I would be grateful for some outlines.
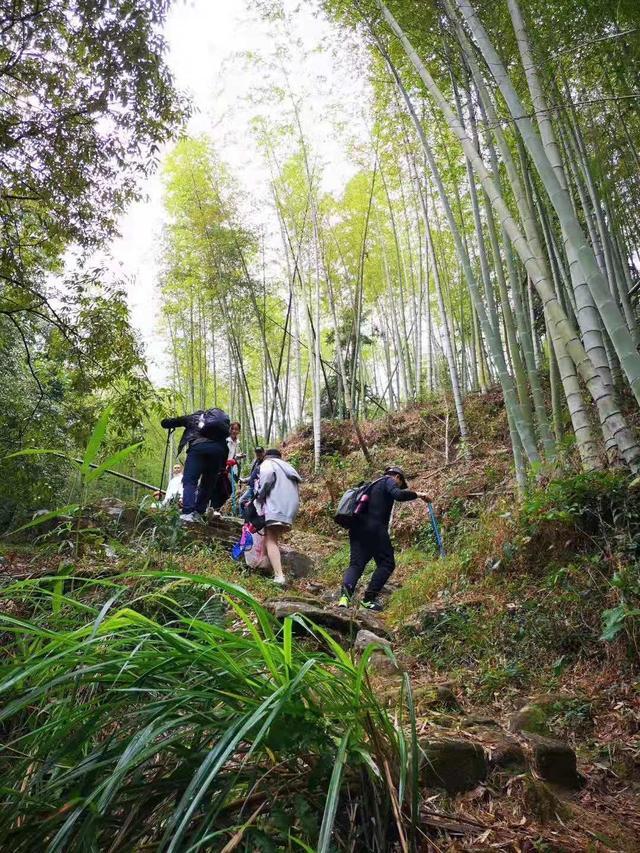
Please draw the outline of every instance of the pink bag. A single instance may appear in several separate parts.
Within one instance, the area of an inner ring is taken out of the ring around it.
[[[244,556],[246,564],[249,568],[260,569],[267,569],[271,568],[270,560],[266,552],[264,532],[255,532],[253,535],[253,547],[244,552]]]

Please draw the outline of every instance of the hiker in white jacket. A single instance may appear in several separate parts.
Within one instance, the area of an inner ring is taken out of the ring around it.
[[[265,517],[265,546],[269,560],[274,571],[274,582],[283,586],[286,581],[282,568],[279,541],[281,534],[291,529],[299,508],[299,485],[302,479],[296,470],[289,463],[282,459],[280,451],[276,449],[266,450],[264,461],[260,464],[259,487],[255,501],[258,512]]]
[[[176,503],[182,503],[183,487],[182,481],[183,475],[183,466],[180,464],[174,464],[172,471],[172,477],[169,482],[164,498],[161,505],[166,506]]]

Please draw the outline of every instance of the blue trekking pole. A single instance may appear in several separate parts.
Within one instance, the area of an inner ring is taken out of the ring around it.
[[[441,558],[446,556],[445,550],[443,544],[441,535],[433,506],[430,501],[428,504],[428,509],[432,527],[434,534]]]

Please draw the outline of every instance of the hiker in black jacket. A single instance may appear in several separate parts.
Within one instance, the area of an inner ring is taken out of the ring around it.
[[[382,609],[377,597],[395,568],[394,551],[389,532],[392,510],[395,501],[403,502],[418,499],[429,502],[429,495],[408,489],[404,470],[396,465],[385,469],[383,477],[373,484],[367,494],[366,510],[359,515],[349,531],[350,547],[350,562],[343,579],[342,593],[338,606],[343,607],[349,606],[359,580],[367,564],[372,558],[375,562],[376,566],[360,605],[366,609],[378,611]]]
[[[228,415],[220,409],[214,408],[178,417],[162,419],[161,426],[166,429],[185,428],[178,447],[178,454],[187,445],[187,452],[183,475],[183,509],[180,519],[185,522],[194,522],[201,519],[211,499],[218,479],[225,468],[228,452],[226,440],[230,432],[230,420]]]

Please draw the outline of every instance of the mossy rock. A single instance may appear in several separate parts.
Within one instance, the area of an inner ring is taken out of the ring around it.
[[[580,787],[582,780],[577,771],[576,755],[573,749],[567,744],[561,741],[527,732],[526,736],[532,755],[533,765],[538,774],[546,781],[564,787],[574,789]]]
[[[436,740],[429,739],[420,743],[424,753],[425,759],[422,769],[422,780],[427,787],[443,788],[449,793],[458,793],[470,790],[486,779],[488,768],[485,752],[480,745],[466,740],[448,738]]]
[[[545,736],[551,735],[548,725],[548,713],[542,705],[532,704],[527,704],[510,716],[508,723],[509,729],[514,732],[527,732]]]
[[[520,773],[527,769],[527,759],[523,748],[518,742],[512,739],[505,738],[492,744],[489,753],[489,765],[493,769],[510,773]]]
[[[459,702],[452,690],[448,687],[440,685],[423,685],[414,689],[413,694],[414,705],[419,711],[431,709],[442,709],[457,712],[462,710]]]

